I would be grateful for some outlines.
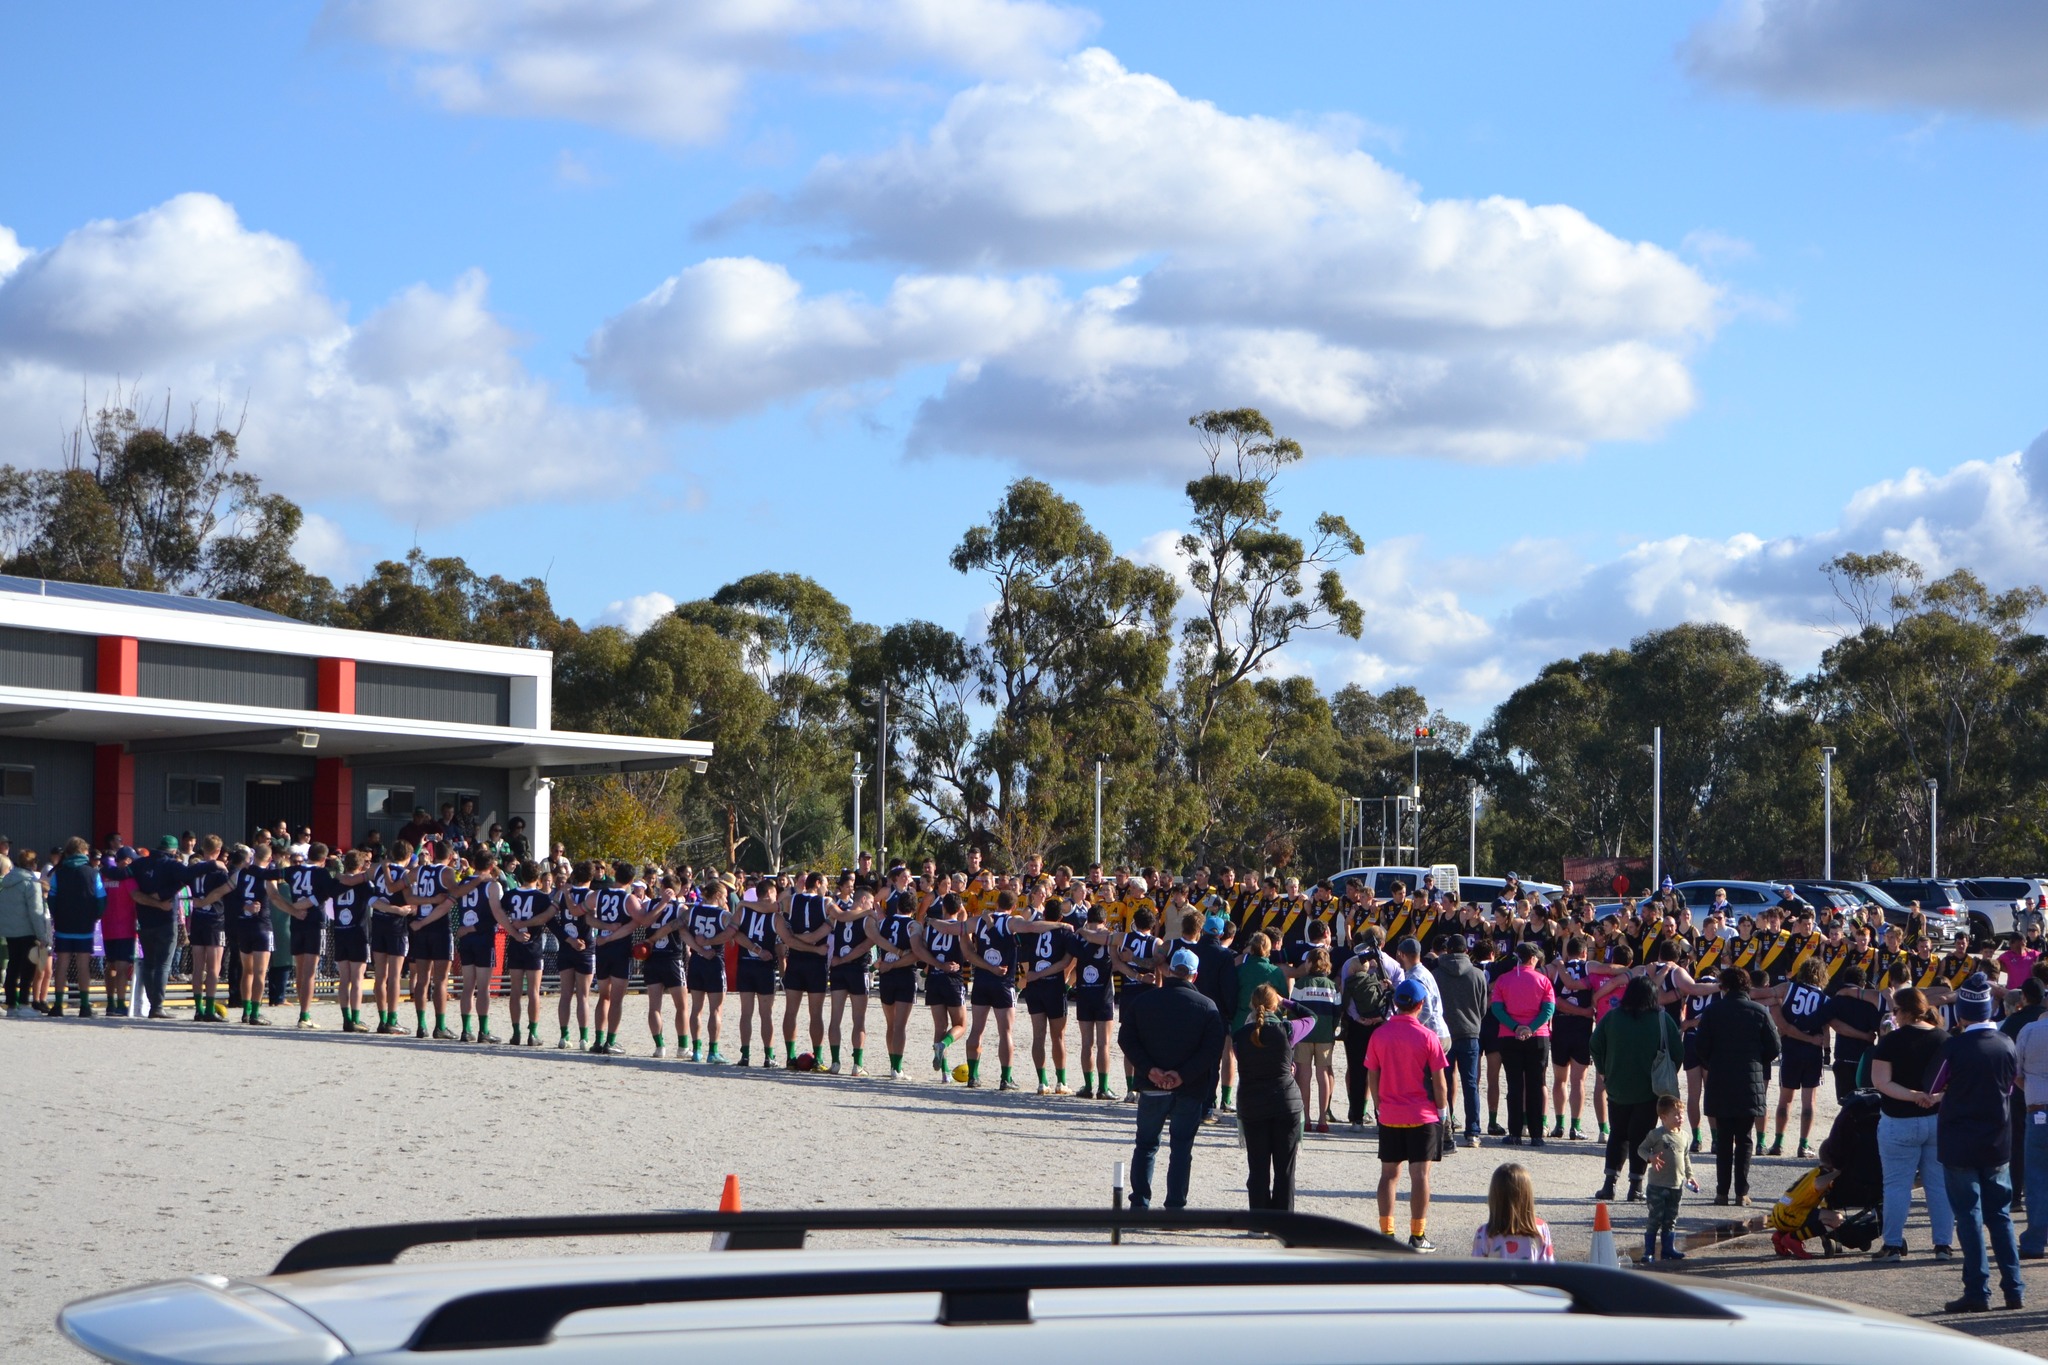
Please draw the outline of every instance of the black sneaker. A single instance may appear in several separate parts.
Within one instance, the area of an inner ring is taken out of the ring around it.
[[[1907,1254],[1904,1246],[1883,1245],[1871,1258],[1872,1262],[1887,1263],[1902,1262]]]
[[[1425,1254],[1434,1253],[1437,1249],[1432,1242],[1424,1236],[1418,1234],[1409,1236],[1407,1244],[1411,1251]]]
[[[1949,1301],[1944,1304],[1943,1311],[1952,1314],[1989,1312],[1992,1308],[1988,1300],[1964,1297]]]
[[[79,1018],[90,1018],[94,1017],[95,1012],[89,1003],[82,1003],[77,1012]]]
[[[1503,1137],[1507,1136],[1507,1130],[1496,1121],[1488,1123],[1487,1132],[1489,1136],[1498,1137]]]
[[[2007,1310],[2021,1310],[2024,1306],[2023,1295],[2016,1293],[2008,1292],[2003,1295],[2003,1307]]]
[[[1948,1244],[1938,1244],[1933,1247],[1933,1255],[1937,1261],[1946,1262],[1952,1261],[1954,1257],[1954,1249]]]

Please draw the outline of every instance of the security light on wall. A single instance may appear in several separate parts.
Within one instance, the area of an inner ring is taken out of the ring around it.
[[[314,749],[318,747],[320,742],[320,736],[318,732],[307,730],[301,730],[296,733],[296,739],[298,746],[304,749]]]
[[[708,770],[708,762],[704,760],[693,760],[690,765],[693,773],[700,775],[705,774]]]

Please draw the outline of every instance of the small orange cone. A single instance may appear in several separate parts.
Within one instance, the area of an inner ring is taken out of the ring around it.
[[[741,1211],[742,1206],[739,1181],[736,1174],[728,1174],[724,1180],[718,1211],[722,1213],[735,1213]],[[1602,1216],[1604,1220],[1604,1205]]]
[[[1605,1201],[1596,1203],[1588,1263],[1609,1268],[1619,1266],[1608,1206]]]

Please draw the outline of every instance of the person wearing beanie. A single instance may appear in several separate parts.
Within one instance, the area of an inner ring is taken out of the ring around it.
[[[1956,990],[1952,1006],[1963,1029],[1942,1045],[1930,1090],[1941,1097],[1937,1112],[1937,1146],[1961,1251],[1963,1294],[1945,1306],[1948,1312],[1983,1312],[1991,1308],[1985,1241],[1987,1233],[1998,1268],[2004,1308],[2021,1309],[2024,1291],[2012,1217],[2010,1097],[2018,1078],[2018,1056],[2012,1041],[1993,1024],[1994,992],[1989,978],[1981,971],[1971,973]]]

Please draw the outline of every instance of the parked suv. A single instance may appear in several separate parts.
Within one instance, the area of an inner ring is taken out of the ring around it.
[[[2048,884],[2039,879],[1988,877],[1962,880],[1960,888],[1972,925],[1981,923],[1992,933],[2001,935],[2024,931],[2020,916],[2023,911],[2038,914],[2048,909]]]
[[[1882,912],[1887,924],[1906,929],[1911,913],[1909,907],[1875,883],[1836,879],[1827,881],[1799,882],[1794,886],[1824,888],[1855,897],[1864,902],[1877,905]],[[1936,947],[1944,951],[1966,932],[1967,918],[1956,906],[1944,900],[1930,904],[1923,901],[1922,912],[1929,935]]]
[[[1950,879],[1922,879],[1890,878],[1873,883],[1901,903],[1908,905],[1917,900],[1931,922],[1938,909],[1943,915],[1953,915],[1963,931],[1975,937],[1978,932],[1991,933],[1995,927],[1987,920],[1976,921],[1969,913],[1958,881]]]

